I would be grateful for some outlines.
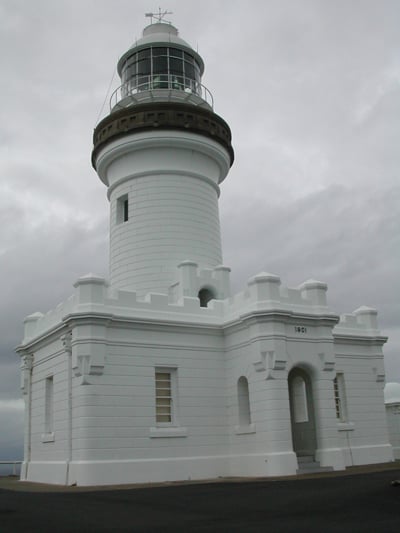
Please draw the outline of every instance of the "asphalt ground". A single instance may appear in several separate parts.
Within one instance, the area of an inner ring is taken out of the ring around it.
[[[317,475],[306,478],[250,480],[235,480],[204,483],[185,483],[129,488],[65,488],[26,483],[8,479],[0,481],[0,533],[85,532],[255,532],[359,533],[364,532],[383,533],[400,532],[400,486],[393,487],[390,482],[400,478],[400,466],[398,462],[390,468],[367,472],[363,471]]]

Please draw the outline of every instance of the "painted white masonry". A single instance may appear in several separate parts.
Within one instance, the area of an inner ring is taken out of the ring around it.
[[[227,175],[230,165],[229,156],[222,146],[213,141],[189,132],[161,131],[155,136],[151,132],[136,133],[109,144],[99,153],[96,163],[100,178],[107,184],[111,208],[110,223],[110,280],[112,285],[118,288],[135,290],[142,295],[151,292],[167,293],[170,286],[176,281],[176,265],[189,258],[204,266],[216,266],[222,263],[221,241],[218,208],[219,184]],[[127,195],[129,208],[129,220],[120,223],[117,216],[117,201]]]
[[[213,113],[200,94],[180,89],[175,80],[172,88],[153,90],[152,86],[125,97],[101,126],[100,140],[94,152],[94,164],[102,181],[107,185],[110,202],[110,282],[92,274],[80,277],[70,298],[46,314],[35,313],[25,319],[24,338],[17,351],[22,355],[21,384],[26,404],[24,461],[20,478],[27,480],[70,485],[114,484],[213,478],[220,476],[271,476],[296,474],[303,455],[312,457],[323,466],[339,470],[351,465],[385,462],[393,459],[386,423],[383,395],[384,376],[382,346],[387,341],[378,331],[376,310],[364,307],[340,318],[327,306],[327,284],[310,279],[295,289],[282,286],[279,276],[263,272],[251,278],[242,292],[230,296],[230,269],[222,264],[218,210],[219,185],[226,176],[234,157],[223,121]],[[183,53],[192,50],[171,25],[155,24],[146,28],[144,37],[120,59],[119,73],[132,54],[151,46],[174,46]],[[171,375],[171,387],[165,391],[173,416],[171,423],[156,422],[156,371]],[[171,122],[151,124],[149,114],[162,99],[162,113],[171,113]],[[342,383],[339,398],[333,382],[338,372]],[[123,120],[140,122],[124,131]],[[202,58],[192,51],[202,74]],[[144,114],[130,115],[130,106]]]
[[[387,383],[384,390],[386,412],[390,442],[393,448],[394,459],[400,459],[400,383]]]
[[[34,353],[31,418],[31,460],[23,466],[28,480],[85,485],[203,478],[228,475],[259,476],[294,474],[297,468],[297,459],[293,450],[287,379],[291,368],[303,368],[309,373],[313,385],[318,447],[314,452],[322,465],[340,469],[350,465],[388,461],[392,458],[386,427],[382,397],[382,337],[367,325],[374,311],[345,315],[337,325],[338,317],[324,305],[325,284],[320,284],[319,299],[307,299],[307,283],[298,289],[277,288],[277,276],[262,274],[252,279],[244,293],[212,303],[202,309],[196,296],[186,296],[171,305],[167,295],[150,294],[142,300],[132,292],[111,289],[101,277],[89,276],[78,279],[74,295],[63,305],[43,316],[37,314],[27,319],[23,350]],[[157,427],[155,421],[155,369],[160,367],[176,370],[178,383],[177,423],[170,427]],[[53,443],[43,442],[45,377],[54,375],[56,424]],[[346,375],[348,422],[338,422],[335,413],[333,381],[337,368]],[[59,339],[70,330],[72,335],[72,399],[70,444],[67,438],[68,412],[66,408],[68,381],[66,368],[69,358]],[[249,380],[251,425],[239,426],[237,383],[243,375]],[[71,462],[65,460],[69,445],[72,450]]]

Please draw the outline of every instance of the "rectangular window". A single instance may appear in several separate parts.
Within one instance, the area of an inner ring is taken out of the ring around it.
[[[176,369],[160,368],[156,368],[155,375],[155,393],[156,415],[156,421],[157,425],[173,425],[176,421]]]
[[[44,430],[45,434],[50,434],[54,432],[54,387],[53,376],[51,376],[46,378],[45,383],[45,426]]]
[[[338,373],[334,379],[334,397],[335,401],[336,417],[339,421],[343,422],[347,421],[347,409],[345,388],[344,375],[343,373]]]
[[[129,206],[128,195],[126,194],[117,199],[116,206],[116,223],[119,224],[128,221],[129,217]]]

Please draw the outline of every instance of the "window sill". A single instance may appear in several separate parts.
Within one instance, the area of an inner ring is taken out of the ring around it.
[[[256,433],[256,425],[254,424],[248,424],[250,425],[239,426],[235,426],[235,432],[237,435],[246,434],[251,434]]]
[[[355,428],[355,424],[351,422],[339,422],[338,424],[337,422],[337,427],[338,431],[353,431]]]
[[[50,442],[54,442],[55,441],[55,437],[54,432],[50,433],[46,433],[41,435],[41,441],[44,443]]]
[[[186,427],[151,427],[149,434],[150,438],[159,438],[187,437],[188,432]]]

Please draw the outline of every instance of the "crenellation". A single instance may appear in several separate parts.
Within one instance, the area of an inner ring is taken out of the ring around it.
[[[311,301],[312,305],[319,307],[327,307],[327,298],[326,294],[328,289],[328,287],[326,283],[314,280],[307,280],[301,284],[298,288],[305,299]]]
[[[264,272],[261,272],[248,280],[247,284],[249,289],[250,297],[253,301],[260,302],[266,301],[271,302],[280,302],[280,295],[279,288],[281,284],[281,280],[278,276]]]
[[[378,330],[378,324],[377,317],[378,313],[376,309],[374,309],[369,307],[363,306],[356,309],[353,313],[357,319],[357,323],[361,326],[371,330]]]
[[[37,333],[38,323],[44,316],[42,312],[36,312],[24,318],[24,336],[23,343],[25,343],[31,338],[35,337]]]
[[[361,335],[379,338],[380,334],[377,317],[378,313],[376,309],[363,306],[350,313],[341,315],[340,320],[334,331],[335,334],[339,335]]]
[[[282,292],[282,302],[290,305],[305,306],[310,306],[311,302],[304,297],[301,291],[297,288],[286,287]]]

